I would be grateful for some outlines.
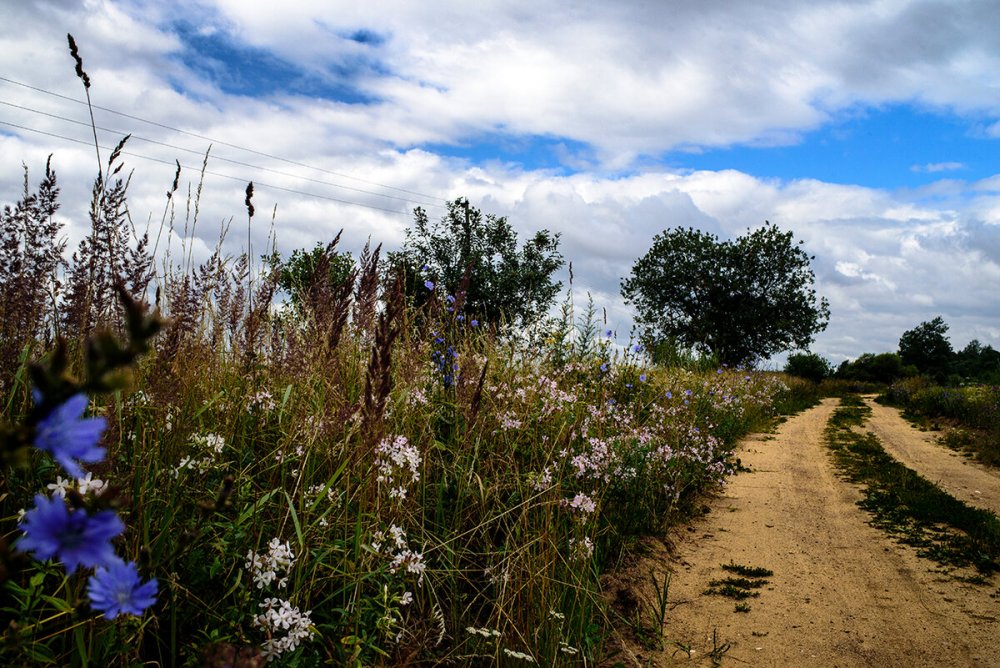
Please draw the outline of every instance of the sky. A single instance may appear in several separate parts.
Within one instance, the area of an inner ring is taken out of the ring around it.
[[[0,0],[0,202],[13,203],[23,190],[24,167],[36,186],[50,154],[63,192],[60,216],[71,248],[86,234],[88,198],[98,164],[85,94],[67,47],[66,32],[74,34],[87,75],[102,160],[127,132],[126,168],[133,171],[129,211],[138,230],[163,231],[160,255],[206,259],[231,221],[222,245],[233,256],[247,249],[244,189],[253,180],[257,214],[249,234],[255,256],[266,250],[272,233],[280,253],[330,240],[343,228],[342,249],[357,255],[367,240],[398,250],[416,205],[439,218],[450,200],[464,196],[484,212],[506,216],[523,239],[543,228],[561,234],[560,250],[574,268],[573,298],[579,306],[589,292],[622,343],[628,340],[634,314],[620,296],[620,283],[659,232],[688,225],[729,240],[769,221],[803,241],[813,260],[817,291],[830,300],[831,320],[811,348],[835,364],[867,352],[894,351],[902,332],[939,315],[949,324],[952,344],[959,350],[973,338],[1000,349],[1000,37],[995,1],[863,0],[652,1],[584,2],[577,0],[388,2],[197,0]],[[183,166],[172,213],[165,195],[174,178],[176,160]],[[192,214],[204,163],[204,187]]]

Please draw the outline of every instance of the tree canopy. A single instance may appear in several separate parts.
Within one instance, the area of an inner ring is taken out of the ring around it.
[[[818,383],[832,375],[833,371],[828,361],[818,354],[810,352],[801,352],[789,356],[784,369],[784,373],[806,379]]]
[[[277,253],[263,258],[270,267],[277,270],[277,285],[288,294],[292,304],[296,309],[301,310],[305,299],[305,294],[316,281],[316,270],[323,269],[328,275],[327,285],[331,289],[335,289],[351,278],[355,263],[349,252],[335,252],[336,241],[328,246],[319,241],[312,249],[295,249],[286,260],[282,260]]]
[[[453,295],[464,288],[466,313],[486,323],[500,325],[521,326],[532,323],[546,312],[561,288],[561,283],[552,281],[552,276],[564,263],[558,250],[559,236],[546,230],[538,231],[519,248],[517,234],[505,217],[482,213],[465,199],[459,198],[447,204],[447,213],[438,221],[432,222],[423,208],[414,209],[414,225],[407,229],[403,251],[389,255],[391,264],[403,271],[406,290],[418,303],[427,298],[427,281]]]
[[[649,346],[669,340],[717,357],[721,363],[752,364],[784,350],[807,348],[816,333],[824,330],[830,317],[827,299],[816,296],[809,255],[793,239],[792,235],[767,222],[763,227],[731,241],[721,241],[713,235],[693,229],[676,228],[657,235],[649,252],[636,261],[629,278],[622,280],[622,295],[637,311],[637,321]]]
[[[951,344],[946,335],[949,327],[939,315],[932,320],[923,322],[914,328],[903,333],[899,341],[899,354],[904,364],[913,365],[919,372],[933,376],[940,379],[946,375],[954,354]]]

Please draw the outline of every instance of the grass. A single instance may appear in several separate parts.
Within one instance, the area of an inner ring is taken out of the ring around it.
[[[943,387],[932,383],[925,378],[919,377],[899,381],[888,388],[878,399],[884,403],[901,408],[907,418],[919,425],[922,430],[940,431],[942,424],[951,428],[946,430],[941,439],[944,445],[975,457],[980,462],[988,466],[1000,467],[1000,388],[994,385],[972,385],[961,387]]]
[[[125,364],[91,373],[102,355],[119,361],[111,340],[130,342],[129,317],[113,304],[104,315],[89,311],[92,302],[51,303],[34,334],[25,329],[0,341],[0,348],[24,351],[3,368],[4,483],[0,501],[2,580],[0,664],[8,665],[207,665],[276,656],[278,665],[512,664],[530,659],[550,666],[599,662],[613,622],[602,588],[602,576],[622,560],[622,548],[698,512],[700,496],[736,470],[735,439],[773,419],[776,401],[795,397],[778,375],[721,369],[652,368],[641,354],[617,351],[572,317],[545,330],[501,336],[493,323],[472,324],[444,292],[432,292],[419,309],[380,274],[378,250],[364,253],[349,288],[302,305],[283,304],[272,275],[255,270],[249,257],[216,253],[200,264],[167,265],[150,278],[169,326]],[[89,608],[86,572],[73,573],[16,551],[19,511],[31,509],[35,493],[49,493],[64,473],[46,454],[27,447],[8,454],[7,445],[31,437],[33,360],[52,370],[52,388],[72,377],[96,377],[89,389],[94,413],[107,419],[105,459],[89,469],[107,488],[68,496],[88,513],[111,507],[127,525],[115,552],[160,584],[157,603],[144,614],[107,621]],[[66,310],[76,319],[63,356],[54,353],[45,336]],[[274,605],[297,611],[304,635],[293,644],[287,630],[265,620]],[[662,581],[654,616],[665,617],[667,582]]]
[[[856,431],[870,411],[858,397],[846,397],[830,419],[825,436],[838,466],[846,478],[863,486],[864,497],[858,504],[873,515],[872,524],[895,536],[902,542],[916,547],[920,555],[952,568],[974,567],[978,572],[987,574],[1000,570],[1000,520],[991,512],[971,507],[953,497],[888,455],[874,435]]]

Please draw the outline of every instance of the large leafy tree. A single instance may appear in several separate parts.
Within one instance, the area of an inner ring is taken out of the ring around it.
[[[630,277],[622,281],[622,295],[637,309],[637,321],[650,348],[667,340],[716,357],[722,362],[732,364],[751,364],[782,351],[797,348],[806,349],[816,333],[825,329],[829,316],[828,301],[816,295],[809,256],[791,235],[768,223],[763,227],[731,241],[721,241],[713,235],[692,229],[678,228],[657,235],[649,252],[637,260]]]
[[[561,283],[552,281],[553,274],[565,263],[558,250],[559,236],[543,229],[518,247],[517,234],[505,217],[482,213],[465,199],[459,198],[447,204],[447,213],[438,221],[431,221],[425,210],[417,207],[413,226],[407,229],[403,251],[390,255],[390,262],[404,273],[406,291],[419,302],[427,297],[425,281],[429,280],[446,293],[454,295],[462,289],[465,293],[465,309],[469,316],[495,325],[522,326],[534,322],[547,311],[561,288]]]
[[[932,320],[923,322],[914,328],[903,333],[899,341],[899,354],[904,364],[913,365],[918,371],[941,379],[946,375],[953,360],[954,354],[952,347],[946,335],[949,327],[939,315]]]

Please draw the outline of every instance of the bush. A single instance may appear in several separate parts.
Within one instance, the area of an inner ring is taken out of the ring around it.
[[[832,369],[828,361],[824,358],[816,353],[805,352],[790,355],[783,371],[787,374],[803,378],[818,383],[832,374]]]

